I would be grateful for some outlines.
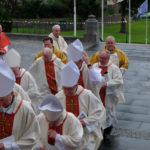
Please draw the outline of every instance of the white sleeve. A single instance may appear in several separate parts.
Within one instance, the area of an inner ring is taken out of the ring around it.
[[[23,88],[19,85],[16,83],[14,87],[14,91],[19,93],[21,97],[22,98],[27,101],[30,102],[31,102],[31,101],[27,93],[28,92],[25,92]]]
[[[60,134],[57,134],[55,140],[55,146],[57,150],[66,150],[65,146],[63,142]]]
[[[5,150],[20,150],[20,149],[16,143],[17,142],[12,142],[14,143],[4,143],[4,146]]]
[[[86,125],[86,127],[89,133],[95,131],[96,130],[98,126],[98,122],[90,122],[84,121]]]
[[[101,69],[96,67],[95,68],[89,69],[88,70],[90,81],[94,83],[96,85],[104,81],[104,78],[101,74]]]

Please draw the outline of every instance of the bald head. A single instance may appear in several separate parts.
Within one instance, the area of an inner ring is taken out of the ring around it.
[[[47,62],[51,61],[52,55],[52,49],[51,49],[47,47],[43,49],[43,57],[46,62]]]
[[[99,60],[102,66],[103,65],[104,66],[108,64],[110,56],[109,52],[107,51],[101,51],[99,55]]]
[[[60,33],[61,30],[60,25],[54,25],[52,28],[53,35],[57,38],[59,37]]]

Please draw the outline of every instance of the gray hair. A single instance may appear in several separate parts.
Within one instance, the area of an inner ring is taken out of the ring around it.
[[[110,39],[113,39],[114,43],[115,41],[115,37],[113,36],[107,36],[106,41]]]
[[[52,50],[53,49],[51,49],[47,47],[43,49],[43,53],[53,53]]]
[[[108,50],[104,50],[100,51],[100,52],[99,56],[101,53],[106,53],[109,59],[110,57],[110,51]]]
[[[52,32],[54,29],[55,28],[57,27],[61,29],[60,25],[56,24],[58,25],[54,25],[52,28]]]

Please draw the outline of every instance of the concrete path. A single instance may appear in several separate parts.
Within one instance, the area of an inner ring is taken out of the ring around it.
[[[112,141],[109,143],[103,143],[99,149],[100,150],[143,150],[150,150],[150,45],[132,44],[117,44],[117,47],[122,49],[128,56],[130,61],[130,65],[128,71],[126,72],[124,81],[125,83],[125,93],[126,103],[122,105],[118,105],[117,109],[118,123],[115,127],[112,133]],[[33,60],[33,59],[36,54],[42,47],[42,41],[22,40],[11,39],[11,43],[12,43],[10,47],[16,48],[22,56],[22,66],[28,69]],[[88,51],[89,56],[96,51]],[[100,44],[100,48],[103,47],[104,43]]]

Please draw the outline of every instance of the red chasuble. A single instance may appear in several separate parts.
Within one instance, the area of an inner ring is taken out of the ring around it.
[[[62,123],[58,126],[50,126],[49,124],[49,129],[55,130],[58,134],[62,135],[63,133],[63,125],[65,121],[68,116],[68,112],[67,111],[65,118]],[[51,138],[48,138],[48,143],[51,145],[55,145],[55,139]]]
[[[78,85],[82,85],[80,86],[84,87],[83,76],[83,71],[86,66],[85,64],[82,69],[81,71],[80,69],[80,74],[78,82]]]
[[[21,76],[17,77],[16,79],[16,83],[20,85],[21,84],[21,80],[26,71],[24,71]]]
[[[66,109],[68,112],[72,112],[77,118],[79,115],[79,98],[78,98],[80,94],[84,91],[84,87],[78,95],[70,96],[66,96]]]
[[[99,94],[103,104],[105,107],[105,98],[106,92],[106,88],[101,88]],[[112,65],[112,63],[107,66],[100,66],[102,65],[98,64],[98,67],[103,70],[101,70],[101,75],[104,76],[104,74],[106,71],[107,73],[108,67]]]
[[[6,46],[10,44],[10,41],[6,34],[3,32],[1,32],[0,35],[0,51],[4,52],[5,54],[7,52],[5,48],[4,50],[5,46]]]
[[[54,62],[56,60],[56,56],[52,61],[48,62],[43,61],[45,62],[45,69],[47,80],[47,82],[52,93],[52,94],[56,94],[58,91],[57,90],[57,86],[55,77]]]
[[[12,135],[12,131],[14,118],[16,114],[21,106],[23,102],[23,99],[22,99],[16,111],[17,112],[11,113],[13,114],[8,114],[1,112],[0,113],[0,139],[2,139]]]

